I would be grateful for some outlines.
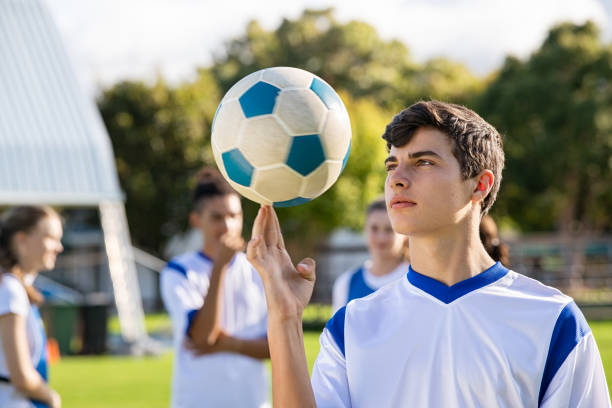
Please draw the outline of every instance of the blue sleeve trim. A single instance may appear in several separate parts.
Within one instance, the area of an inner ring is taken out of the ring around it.
[[[343,356],[345,355],[344,331],[346,306],[342,306],[327,323],[325,327],[331,333],[332,337],[341,351]]]
[[[198,311],[198,309],[192,309],[187,312],[187,323],[185,331],[186,335],[189,336],[189,333],[195,317]]]
[[[181,265],[173,261],[170,261],[166,266],[166,268],[173,270],[181,274],[186,277],[187,277],[187,270]]]
[[[564,307],[560,314],[554,327],[542,379],[539,396],[539,406],[552,380],[563,363],[571,352],[585,335],[591,331],[583,315],[577,305],[572,301]]]

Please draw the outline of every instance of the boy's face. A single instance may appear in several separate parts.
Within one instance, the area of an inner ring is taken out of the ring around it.
[[[243,216],[240,199],[237,194],[228,194],[221,196],[213,197],[206,200],[206,201],[200,210],[191,214],[191,222],[193,226],[201,231],[204,238],[205,243],[215,246],[220,242],[222,236],[227,235],[235,237],[240,236],[242,232]]]
[[[392,146],[389,156],[385,162],[388,174],[385,185],[385,197],[387,204],[389,217],[396,232],[408,235],[426,235],[450,229],[461,221],[473,208],[472,196],[476,183],[473,179],[462,180],[459,163],[452,153],[452,142],[449,137],[440,131],[433,128],[420,128],[415,133],[410,142],[400,148]]]

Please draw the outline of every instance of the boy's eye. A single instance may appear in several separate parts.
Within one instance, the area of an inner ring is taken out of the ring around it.
[[[427,165],[431,165],[435,164],[431,161],[424,159],[422,159],[417,162],[417,165],[421,166],[422,165],[429,166]]]
[[[390,163],[385,165],[387,173],[388,172],[396,168],[397,166],[397,165],[393,163]]]

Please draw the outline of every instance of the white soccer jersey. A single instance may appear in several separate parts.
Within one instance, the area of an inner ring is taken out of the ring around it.
[[[458,407],[610,407],[610,400],[600,356],[593,336],[583,316],[571,298],[534,280],[508,270],[498,263],[480,274],[449,287],[410,269],[406,277],[390,284],[364,298],[354,300],[338,311],[328,323],[320,338],[321,350],[313,370],[312,383],[318,407]]]
[[[388,274],[381,276],[374,275],[370,272],[372,263],[369,259],[363,265],[358,268],[349,270],[340,275],[334,283],[332,291],[332,309],[334,313],[351,300],[369,295],[381,287],[396,280],[404,277],[408,270],[408,263],[403,262]]]
[[[269,407],[269,373],[263,361],[234,353],[216,353],[197,357],[183,346],[192,320],[198,310],[202,307],[209,285],[213,262],[201,252],[193,252],[174,258],[161,273],[161,294],[173,324],[175,357],[173,373],[171,405],[175,408],[210,407]],[[237,253],[223,277],[221,291],[222,302],[221,313],[221,325],[227,333],[238,338],[249,339],[264,338],[267,333],[267,310],[262,283],[258,274],[248,262],[244,253]]]
[[[15,314],[23,317],[25,321],[26,337],[32,363],[43,379],[47,381],[46,338],[38,310],[30,304],[25,290],[18,278],[11,274],[4,273],[0,274],[0,316],[7,314]],[[45,405],[33,401],[15,389],[14,385],[0,380],[0,407],[13,408],[33,408]],[[0,376],[6,379],[11,379],[2,347],[2,341],[0,338]]]

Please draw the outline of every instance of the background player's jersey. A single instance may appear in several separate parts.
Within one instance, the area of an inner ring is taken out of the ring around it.
[[[38,309],[30,304],[25,290],[18,278],[9,273],[3,273],[0,277],[0,315],[11,314],[22,316],[25,321],[26,337],[32,363],[34,367],[45,381],[47,381],[47,368],[46,337]],[[0,407],[21,408],[46,407],[42,403],[30,400],[16,389],[11,383],[0,381]],[[10,380],[10,375],[2,348],[2,342],[0,338],[0,376]]]
[[[321,336],[321,350],[314,367],[312,381],[316,399],[319,407],[576,407],[610,407],[610,401],[602,364],[594,338],[583,316],[571,299],[558,291],[507,269],[498,263],[483,273],[449,287],[410,269],[406,278],[387,285],[366,298],[354,300],[334,315]]]
[[[174,258],[161,273],[161,292],[164,303],[171,317],[173,327],[175,356],[173,375],[171,403],[174,408],[207,407],[263,407],[269,405],[269,383],[268,372],[263,361],[234,353],[217,353],[196,357],[183,346],[192,320],[197,312],[202,306],[207,293],[213,262],[201,252],[193,252]],[[267,310],[262,283],[258,274],[248,262],[244,253],[237,253],[230,264],[223,278],[220,295],[222,299],[221,314],[221,326],[229,334],[235,337],[246,339],[264,338],[267,333]]]
[[[334,313],[351,300],[369,295],[381,287],[405,276],[408,271],[408,263],[403,262],[388,274],[381,276],[373,275],[370,271],[372,262],[368,260],[358,268],[349,270],[338,277],[334,283],[332,293],[332,309]]]

